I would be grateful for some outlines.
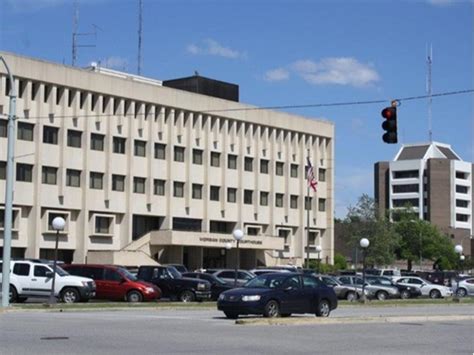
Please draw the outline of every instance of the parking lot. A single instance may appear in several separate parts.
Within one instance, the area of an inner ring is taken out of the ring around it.
[[[368,305],[340,306],[328,319],[318,319],[318,323],[311,324],[259,325],[241,325],[225,318],[223,314],[212,307],[204,308],[187,307],[180,309],[138,309],[103,311],[64,310],[38,311],[16,310],[0,314],[0,341],[2,354],[85,354],[151,354],[235,354],[250,353],[273,354],[300,353],[389,354],[465,354],[474,352],[472,335],[474,329],[472,304],[441,304],[372,307]],[[317,319],[312,316],[298,316],[290,320]],[[366,321],[366,317],[377,317],[381,320],[376,323]],[[425,320],[423,316],[439,316],[436,321]],[[386,321],[398,316],[392,324]],[[328,323],[340,319],[341,323],[333,324]],[[351,319],[356,322],[346,323],[345,319]]]

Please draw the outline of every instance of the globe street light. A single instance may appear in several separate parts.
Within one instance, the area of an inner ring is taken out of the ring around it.
[[[53,219],[52,224],[52,228],[57,231],[56,232],[55,248],[54,253],[53,272],[52,279],[52,283],[50,295],[48,304],[49,303],[50,305],[56,303],[55,290],[55,280],[56,276],[57,258],[58,250],[59,232],[63,230],[64,230],[65,225],[65,221],[62,217],[58,216]]]
[[[236,261],[235,268],[234,283],[234,287],[237,287],[237,277],[239,266],[240,261],[239,248],[239,244],[240,240],[242,240],[244,235],[241,229],[235,229],[233,232],[233,236],[237,243],[236,248]]]
[[[360,241],[360,247],[362,248],[363,258],[363,281],[362,290],[361,301],[364,302],[366,301],[365,290],[365,282],[366,284],[365,273],[366,266],[365,262],[366,254],[366,250],[368,247],[370,243],[368,239],[366,238],[362,238]]]
[[[225,243],[226,254],[226,258],[225,262],[226,266],[228,265],[227,254],[228,256],[228,251],[232,248],[232,244],[230,242],[226,242],[228,243]]]
[[[459,289],[460,270],[460,262],[463,250],[463,249],[462,245],[459,244],[454,247],[454,249],[455,253],[459,255],[459,259],[457,263],[458,265],[457,270],[458,268],[458,273],[457,277],[456,288],[453,299],[455,301],[459,301],[458,291]]]
[[[322,251],[322,247],[319,245],[316,246],[317,260],[317,271],[318,275],[320,271],[320,252]]]

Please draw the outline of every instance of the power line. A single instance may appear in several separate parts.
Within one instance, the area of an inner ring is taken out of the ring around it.
[[[257,107],[235,108],[200,111],[194,111],[194,113],[201,114],[221,112],[255,111],[260,110],[294,109],[304,108],[327,107],[352,106],[361,105],[377,104],[396,101],[400,104],[405,101],[411,101],[437,97],[449,96],[474,93],[474,89],[467,89],[465,90],[460,90],[438,93],[427,95],[412,96],[392,99],[385,99],[362,101],[336,102],[332,103],[319,103],[295,105],[287,105],[271,106]],[[132,116],[136,117],[145,115],[145,113],[132,113],[128,114],[98,114],[76,115],[54,115],[53,118],[96,118],[121,116],[123,117]],[[50,119],[53,117],[47,116],[28,117],[31,119],[37,120],[44,119]],[[6,116],[4,113],[0,116]]]

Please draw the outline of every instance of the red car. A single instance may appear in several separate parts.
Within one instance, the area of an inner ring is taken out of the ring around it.
[[[136,277],[123,267],[112,265],[86,264],[70,264],[60,266],[72,275],[90,277],[96,282],[96,298],[101,299],[133,302],[152,301],[161,298],[161,290],[154,285],[143,281],[138,281]]]

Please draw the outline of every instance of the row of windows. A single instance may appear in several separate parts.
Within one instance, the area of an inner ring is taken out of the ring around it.
[[[393,193],[409,193],[418,192],[419,190],[419,185],[417,184],[409,184],[405,185],[393,185]]]
[[[58,136],[59,128],[50,126],[43,126],[43,143],[58,145]],[[29,123],[18,122],[18,139],[23,140],[32,141],[34,125]],[[67,133],[67,146],[78,148],[82,148],[82,132],[69,129]],[[100,151],[104,151],[105,141],[105,135],[91,132],[90,143],[91,150]],[[126,138],[120,137],[113,137],[113,152],[119,154],[126,154]],[[134,140],[134,156],[146,157],[146,148],[147,142],[140,140]],[[154,157],[157,159],[166,159],[166,144],[154,143]],[[200,149],[193,149],[192,154],[192,163],[198,165],[203,165],[204,150]],[[174,146],[174,162],[185,162],[185,147]],[[210,152],[210,166],[215,167],[220,167],[221,163],[221,153],[217,152]],[[238,155],[229,154],[227,157],[227,169],[237,169]],[[244,170],[251,172],[254,170],[254,158],[250,157],[244,157]],[[265,174],[269,174],[269,160],[260,159],[260,173]],[[284,162],[275,162],[275,174],[278,176],[284,176]],[[298,178],[299,165],[295,164],[290,164],[290,176],[293,178]],[[326,169],[320,168],[318,176],[320,181],[326,181]],[[0,130],[0,133],[4,132],[6,137],[6,125],[4,130]],[[1,119],[0,122],[8,122]]]

